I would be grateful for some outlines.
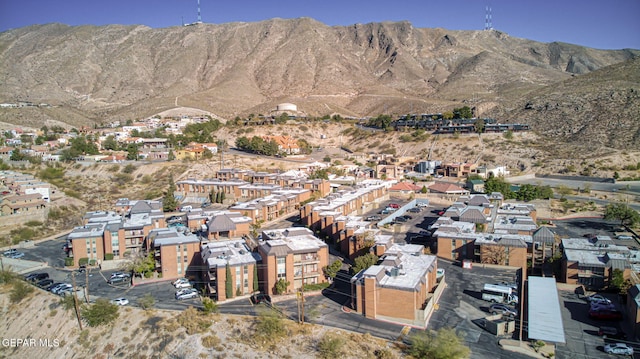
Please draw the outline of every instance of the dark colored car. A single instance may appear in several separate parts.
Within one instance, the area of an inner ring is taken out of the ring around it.
[[[394,221],[398,223],[408,222],[407,221],[407,219],[403,216],[398,216],[400,217],[396,217]]]
[[[25,280],[33,282],[36,282],[49,278],[49,275],[50,274],[42,272],[44,273],[32,273],[26,276],[25,279]]]
[[[416,207],[409,209],[408,212],[415,213],[419,213],[421,212],[421,208],[417,207]]]
[[[109,284],[113,284],[130,283],[130,279],[129,277],[121,276],[113,276],[115,277],[111,277],[108,281]]]
[[[589,317],[600,320],[621,320],[622,318],[622,314],[619,310],[613,309],[610,309],[606,310],[590,310],[589,313]]]
[[[598,331],[598,335],[604,338],[626,339],[626,336],[624,332],[615,327],[603,326],[604,327],[600,327]]]
[[[36,283],[37,286],[41,288],[46,288],[53,284],[55,282],[51,279],[45,279]]]
[[[402,217],[406,219],[406,220],[410,220],[414,218],[413,217],[409,215],[403,215]]]
[[[250,299],[253,304],[259,304],[265,302],[269,304],[271,303],[271,299],[269,295],[260,293],[259,293],[251,296]]]

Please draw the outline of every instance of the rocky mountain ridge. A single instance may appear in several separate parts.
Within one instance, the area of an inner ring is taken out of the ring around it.
[[[506,118],[513,118],[507,111],[528,94],[584,74],[639,57],[640,50],[600,50],[563,43],[542,43],[514,37],[499,31],[460,31],[441,29],[414,28],[409,22],[386,22],[331,27],[309,18],[275,19],[253,23],[201,24],[194,26],[154,29],[144,26],[69,26],[58,24],[38,25],[0,33],[0,102],[28,101],[56,105],[53,109],[0,110],[0,121],[7,123],[52,123],[58,121],[74,126],[144,117],[175,107],[191,107],[209,111],[225,118],[252,114],[267,114],[280,102],[293,102],[306,114],[313,116],[338,113],[344,116],[375,116],[381,113],[399,114],[440,112],[464,105],[475,107],[480,115],[504,113]]]

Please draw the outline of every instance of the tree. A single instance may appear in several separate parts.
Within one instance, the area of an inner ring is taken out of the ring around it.
[[[178,204],[174,194],[175,190],[176,192],[176,187],[172,175],[169,175],[169,180],[167,192],[163,200],[163,211],[166,212],[171,212],[176,210]]]
[[[573,190],[567,186],[565,185],[559,185],[556,189],[556,190],[561,197],[560,200],[564,200],[566,196],[572,194],[573,192]]]
[[[229,264],[230,263],[227,263],[225,269],[226,273],[225,278],[225,292],[226,298],[233,298],[233,287],[231,271]]]
[[[325,267],[324,268],[324,272],[326,276],[332,279],[334,279],[337,275],[341,268],[343,263],[341,259],[338,259],[329,265]]]
[[[101,144],[103,149],[108,150],[114,150],[112,151],[118,150],[119,146],[115,139],[116,138],[112,135],[110,135],[106,137],[106,138]]]
[[[443,119],[448,120],[453,119],[454,117],[454,113],[451,111],[447,111],[443,112]]]
[[[378,258],[375,254],[371,253],[366,254],[355,258],[354,263],[354,264],[351,268],[353,274],[359,273],[360,271],[368,268],[378,262]]]
[[[167,156],[168,161],[171,161],[175,160],[175,155],[173,151],[174,150],[169,150],[168,157]]]
[[[138,146],[137,144],[129,144],[127,147],[127,155],[126,159],[129,160],[138,160],[139,157]]]
[[[117,319],[119,315],[118,311],[118,307],[116,304],[110,303],[107,299],[103,298],[98,298],[93,305],[87,305],[83,306],[82,310],[82,314],[83,318],[87,321],[88,325],[93,327],[111,323]]]
[[[428,192],[428,190],[426,186],[427,185],[423,185],[422,189],[419,191],[423,194],[429,193]]]
[[[275,285],[275,291],[278,295],[286,293],[288,288],[290,284],[291,283],[287,281],[283,278],[282,278],[278,280]]]
[[[255,264],[253,267],[253,292],[257,292],[259,290],[258,273],[257,267]]]
[[[504,265],[507,259],[506,250],[505,252],[505,247],[496,245],[487,245],[482,247],[481,255],[482,259],[481,263],[489,264]]]
[[[468,358],[470,354],[470,349],[463,344],[462,338],[457,335],[454,329],[448,328],[442,328],[435,332],[430,330],[418,333],[410,338],[411,345],[408,350],[409,354],[415,358],[420,359],[457,359]]]
[[[640,214],[635,210],[630,207],[625,203],[610,203],[605,207],[604,216],[604,220],[620,220],[621,225],[625,226],[629,226],[633,227],[640,223]]]

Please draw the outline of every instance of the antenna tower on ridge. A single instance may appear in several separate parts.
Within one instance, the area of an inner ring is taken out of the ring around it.
[[[485,19],[485,26],[484,30],[493,30],[492,19],[492,15],[491,10],[492,10],[490,6],[486,6]]]
[[[202,22],[201,19],[200,4],[200,0],[198,0],[197,3],[197,23],[201,23]]]

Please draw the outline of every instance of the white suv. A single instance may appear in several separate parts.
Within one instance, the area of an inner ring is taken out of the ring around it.
[[[193,292],[189,292],[181,294],[176,294],[176,296],[175,296],[177,300],[181,300],[197,298],[198,296],[198,295],[197,291],[191,291]]]
[[[188,282],[180,282],[176,283],[175,287],[179,289],[184,288],[190,288],[192,287],[191,283],[187,281]]]

